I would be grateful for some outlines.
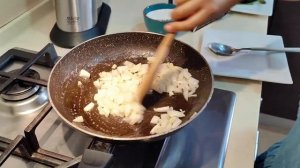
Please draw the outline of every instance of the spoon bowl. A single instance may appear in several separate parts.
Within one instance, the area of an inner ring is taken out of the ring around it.
[[[235,48],[228,45],[227,45],[220,43],[213,42],[208,44],[208,48],[214,53],[221,56],[231,56],[235,55],[233,54],[242,50],[246,50],[263,51],[281,52],[300,52],[300,48],[285,48],[281,49],[271,48],[261,48],[257,47],[253,48]]]
[[[218,55],[227,56],[228,56],[232,55],[235,51],[235,49],[230,46],[224,44],[218,43],[209,43],[208,46],[209,49],[213,52]]]

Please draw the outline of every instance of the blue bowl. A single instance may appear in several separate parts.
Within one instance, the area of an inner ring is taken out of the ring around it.
[[[165,30],[164,29],[164,25],[167,23],[172,22],[172,20],[162,20],[151,18],[148,16],[146,15],[149,13],[157,10],[166,9],[172,9],[176,7],[174,4],[170,4],[161,3],[157,4],[154,4],[149,6],[145,8],[143,12],[145,25],[146,25],[147,30],[153,32],[161,34],[166,34]]]

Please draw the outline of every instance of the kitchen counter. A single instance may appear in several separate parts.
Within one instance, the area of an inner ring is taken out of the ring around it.
[[[215,87],[235,92],[237,96],[236,108],[233,118],[232,125],[227,152],[225,160],[225,168],[252,168],[255,158],[256,151],[257,133],[261,95],[261,90],[262,82],[249,80],[215,76]],[[43,48],[46,44],[51,42],[49,38],[49,33],[55,22],[55,12],[53,6],[52,1],[45,0],[37,6],[0,29],[0,54],[4,53],[8,50],[14,47],[24,48],[38,51]],[[145,31],[142,12],[143,8],[150,4],[158,2],[166,2],[155,0],[151,1],[141,0],[128,0],[118,1],[106,0],[105,2],[110,5],[112,11],[110,20],[106,34],[128,31]],[[267,28],[268,17],[264,16],[257,16],[234,13],[230,13],[218,21],[194,33],[186,33],[177,38],[192,46],[199,51],[201,46],[201,42],[203,30],[212,28],[217,29],[237,31],[245,31],[256,32],[266,34]],[[65,55],[69,50],[54,46],[60,56]]]

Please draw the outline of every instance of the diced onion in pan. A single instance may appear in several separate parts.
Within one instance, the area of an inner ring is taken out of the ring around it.
[[[79,74],[79,76],[85,79],[91,78],[90,77],[90,73],[87,71],[83,69],[82,69]]]
[[[150,134],[158,134],[165,133],[179,126],[182,122],[178,117],[174,117],[170,116],[167,114],[161,114],[161,117],[155,118],[158,116],[154,116],[151,121],[155,120],[157,122],[155,126],[151,129]],[[152,122],[151,124],[153,124]]]
[[[154,111],[157,112],[166,112],[172,110],[173,110],[173,108],[168,106],[163,106],[165,107],[154,108]]]
[[[158,123],[160,119],[158,116],[153,116],[150,122],[152,124],[158,124]]]
[[[83,122],[84,121],[82,116],[78,116],[72,121],[75,122]]]
[[[140,84],[144,74],[147,72],[148,64],[135,64],[126,60],[123,65],[117,66],[112,65],[112,70],[109,72],[103,72],[99,73],[99,78],[94,82],[94,86],[97,88],[97,92],[94,96],[94,99],[97,103],[97,107],[99,114],[107,117],[110,115],[120,117],[130,124],[140,123],[143,119],[145,107],[136,101],[136,97],[135,97],[137,89]],[[171,96],[176,93],[183,94],[186,100],[190,97],[195,96],[195,92],[198,87],[198,81],[192,77],[188,70],[174,65],[171,63],[165,63],[160,66],[156,76],[155,77],[151,89],[159,93],[167,92]],[[162,121],[167,122],[170,118],[175,117],[179,118],[185,116],[181,111],[173,112],[173,107],[160,107],[153,110],[160,112],[167,112],[170,114],[166,114],[169,118],[160,116]],[[176,121],[175,126],[180,121],[172,119],[172,124],[164,124],[171,128],[173,123]],[[154,123],[158,122],[157,118],[152,121]],[[156,130],[151,132],[157,132]]]
[[[185,114],[184,113],[173,110],[174,111],[168,111],[167,114],[172,117],[176,117],[180,118],[185,116]]]
[[[182,122],[182,120],[178,118],[182,117],[186,116],[185,115],[183,110],[177,111],[172,108],[172,107],[167,106],[162,108],[170,107],[169,108],[166,112],[165,110],[166,113],[160,115],[160,117],[154,115],[150,122],[151,124],[155,124],[155,126],[151,129],[150,134],[158,134],[167,132],[179,126]]]
[[[91,111],[94,107],[95,104],[92,102],[90,103],[84,107],[84,111],[87,112]]]

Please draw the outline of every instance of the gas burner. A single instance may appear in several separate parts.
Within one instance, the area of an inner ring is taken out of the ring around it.
[[[41,110],[48,101],[48,98],[47,91],[45,88],[38,85],[27,82],[20,81],[16,81],[1,94],[0,105],[0,112],[5,115],[12,116],[28,114],[35,112],[41,111]],[[40,76],[38,72],[32,69],[29,69],[22,75],[33,79],[40,79]],[[13,74],[19,71],[19,69],[15,69],[17,70],[10,71],[9,74]],[[1,83],[5,81],[6,79],[0,77],[0,81]]]
[[[35,84],[19,81],[21,82],[16,82],[7,89],[4,92],[1,96],[3,99],[13,101],[18,101],[29,98],[30,97],[37,92],[40,88],[40,86]],[[34,70],[30,69],[24,73],[25,78],[26,77],[27,77],[35,79],[40,79],[40,76],[38,72]],[[19,71],[19,69],[17,69],[12,71],[8,72],[11,74],[13,74]],[[1,82],[1,78],[0,80]]]
[[[43,86],[38,92],[29,98],[18,101],[11,101],[3,99],[0,99],[0,115],[9,116],[13,117],[14,116],[30,114],[32,113],[41,111],[48,101],[48,97],[47,90]]]

